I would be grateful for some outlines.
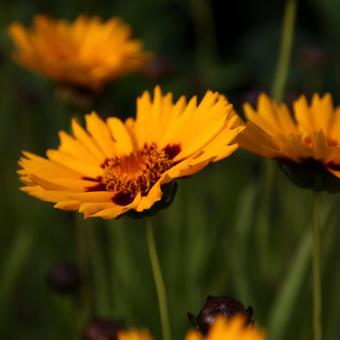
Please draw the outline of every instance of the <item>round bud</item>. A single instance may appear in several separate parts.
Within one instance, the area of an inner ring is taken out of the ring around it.
[[[111,320],[107,319],[97,319],[89,322],[86,327],[82,335],[82,339],[85,340],[117,340],[117,336],[119,331],[122,328],[120,324]]]
[[[51,288],[59,293],[64,294],[68,294],[76,292],[79,288],[81,283],[79,268],[75,264],[71,263],[63,263],[55,265],[51,268],[47,276],[47,282]]]
[[[224,316],[228,318],[232,318],[236,315],[240,314],[244,316],[247,325],[254,323],[251,319],[253,312],[251,307],[245,308],[241,302],[235,299],[228,297],[215,297],[209,296],[205,304],[199,313],[196,318],[191,314],[189,314],[189,318],[197,330],[198,329],[205,336],[208,332],[210,327],[220,315]]]

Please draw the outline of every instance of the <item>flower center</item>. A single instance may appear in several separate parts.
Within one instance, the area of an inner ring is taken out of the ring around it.
[[[146,196],[155,183],[157,182],[163,173],[172,167],[176,163],[172,160],[178,153],[180,149],[179,145],[168,146],[161,150],[157,149],[157,145],[153,143],[149,145],[145,145],[143,149],[133,152],[129,155],[107,159],[102,166],[104,170],[104,174],[101,179],[101,183],[107,191],[117,192],[113,200],[116,204],[125,205],[131,203],[137,194],[141,193],[142,196]]]

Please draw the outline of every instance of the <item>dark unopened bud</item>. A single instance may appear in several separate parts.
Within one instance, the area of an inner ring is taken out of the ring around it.
[[[200,331],[203,335],[207,334],[210,327],[215,321],[219,316],[224,316],[228,318],[232,318],[236,315],[243,315],[245,318],[246,325],[254,323],[251,319],[253,312],[251,307],[245,308],[241,302],[235,299],[228,297],[215,297],[209,296],[205,304],[202,309],[196,317],[189,313],[189,319],[195,328]]]
[[[328,50],[327,50],[321,46],[314,45],[310,45],[308,46],[303,46],[299,51],[299,55],[300,61],[303,66],[308,67],[322,66],[326,64],[331,58],[331,56]]]
[[[51,268],[48,274],[47,279],[49,286],[59,293],[64,294],[69,294],[75,292],[79,289],[80,285],[80,274],[79,269],[76,264],[70,263],[61,263],[63,264],[58,264]]]
[[[170,77],[174,73],[174,69],[173,64],[167,57],[157,56],[153,58],[146,64],[144,71],[145,76],[151,80],[156,81],[160,81]]]
[[[98,320],[93,320],[88,323],[82,335],[82,339],[85,340],[117,340],[117,337],[118,333],[122,328],[120,324],[111,320],[107,319],[96,319]]]

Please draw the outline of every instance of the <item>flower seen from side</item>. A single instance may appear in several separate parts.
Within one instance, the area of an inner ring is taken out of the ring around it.
[[[127,212],[142,212],[148,210],[161,200],[166,189],[174,180],[195,174],[211,163],[221,160],[234,152],[238,146],[234,141],[237,135],[244,129],[233,109],[225,97],[209,90],[198,105],[196,96],[187,102],[183,96],[174,104],[171,93],[162,96],[160,88],[156,86],[153,100],[149,92],[145,92],[137,101],[137,114],[135,119],[129,118],[124,122],[116,117],[111,117],[104,121],[95,113],[85,115],[86,130],[76,120],[72,120],[72,135],[64,131],[60,131],[60,146],[56,149],[47,150],[47,159],[25,151],[19,162],[21,168],[18,172],[25,185],[21,190],[41,200],[55,203],[56,208],[81,212],[87,217],[115,218]]]
[[[244,106],[247,127],[237,139],[241,147],[263,157],[275,159],[293,182],[300,186],[320,191],[325,190],[333,193],[340,189],[340,145],[340,107],[334,107],[331,95],[327,94],[323,96],[315,94],[309,103],[304,95],[293,102],[293,110],[292,114],[286,105],[274,101],[265,94],[259,96],[256,110],[247,102]]]

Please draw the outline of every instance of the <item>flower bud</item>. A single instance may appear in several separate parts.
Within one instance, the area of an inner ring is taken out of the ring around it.
[[[210,326],[214,323],[218,316],[224,316],[228,318],[232,318],[236,315],[242,314],[245,318],[246,322],[246,326],[253,323],[251,319],[253,312],[251,306],[245,309],[242,303],[235,299],[228,297],[215,297],[209,296],[207,299],[205,304],[202,309],[196,317],[189,313],[188,315],[190,320],[194,327],[204,335],[208,333]]]
[[[323,66],[329,62],[332,56],[331,55],[327,49],[326,49],[321,46],[315,45],[307,45],[309,46],[304,46],[298,51],[298,55],[300,63],[305,67],[312,67]]]
[[[111,320],[107,319],[97,319],[89,322],[86,327],[82,335],[82,339],[85,340],[117,340],[117,337],[118,333],[122,328],[120,324]]]
[[[81,281],[80,276],[79,268],[75,264],[71,263],[62,263],[56,265],[52,267],[47,276],[47,281],[50,287],[59,293],[64,294],[69,294],[75,292],[79,289]]]
[[[169,58],[161,56],[157,56],[153,58],[145,65],[145,67],[144,72],[145,76],[151,80],[159,82],[170,77],[174,74],[174,68],[173,64]]]

